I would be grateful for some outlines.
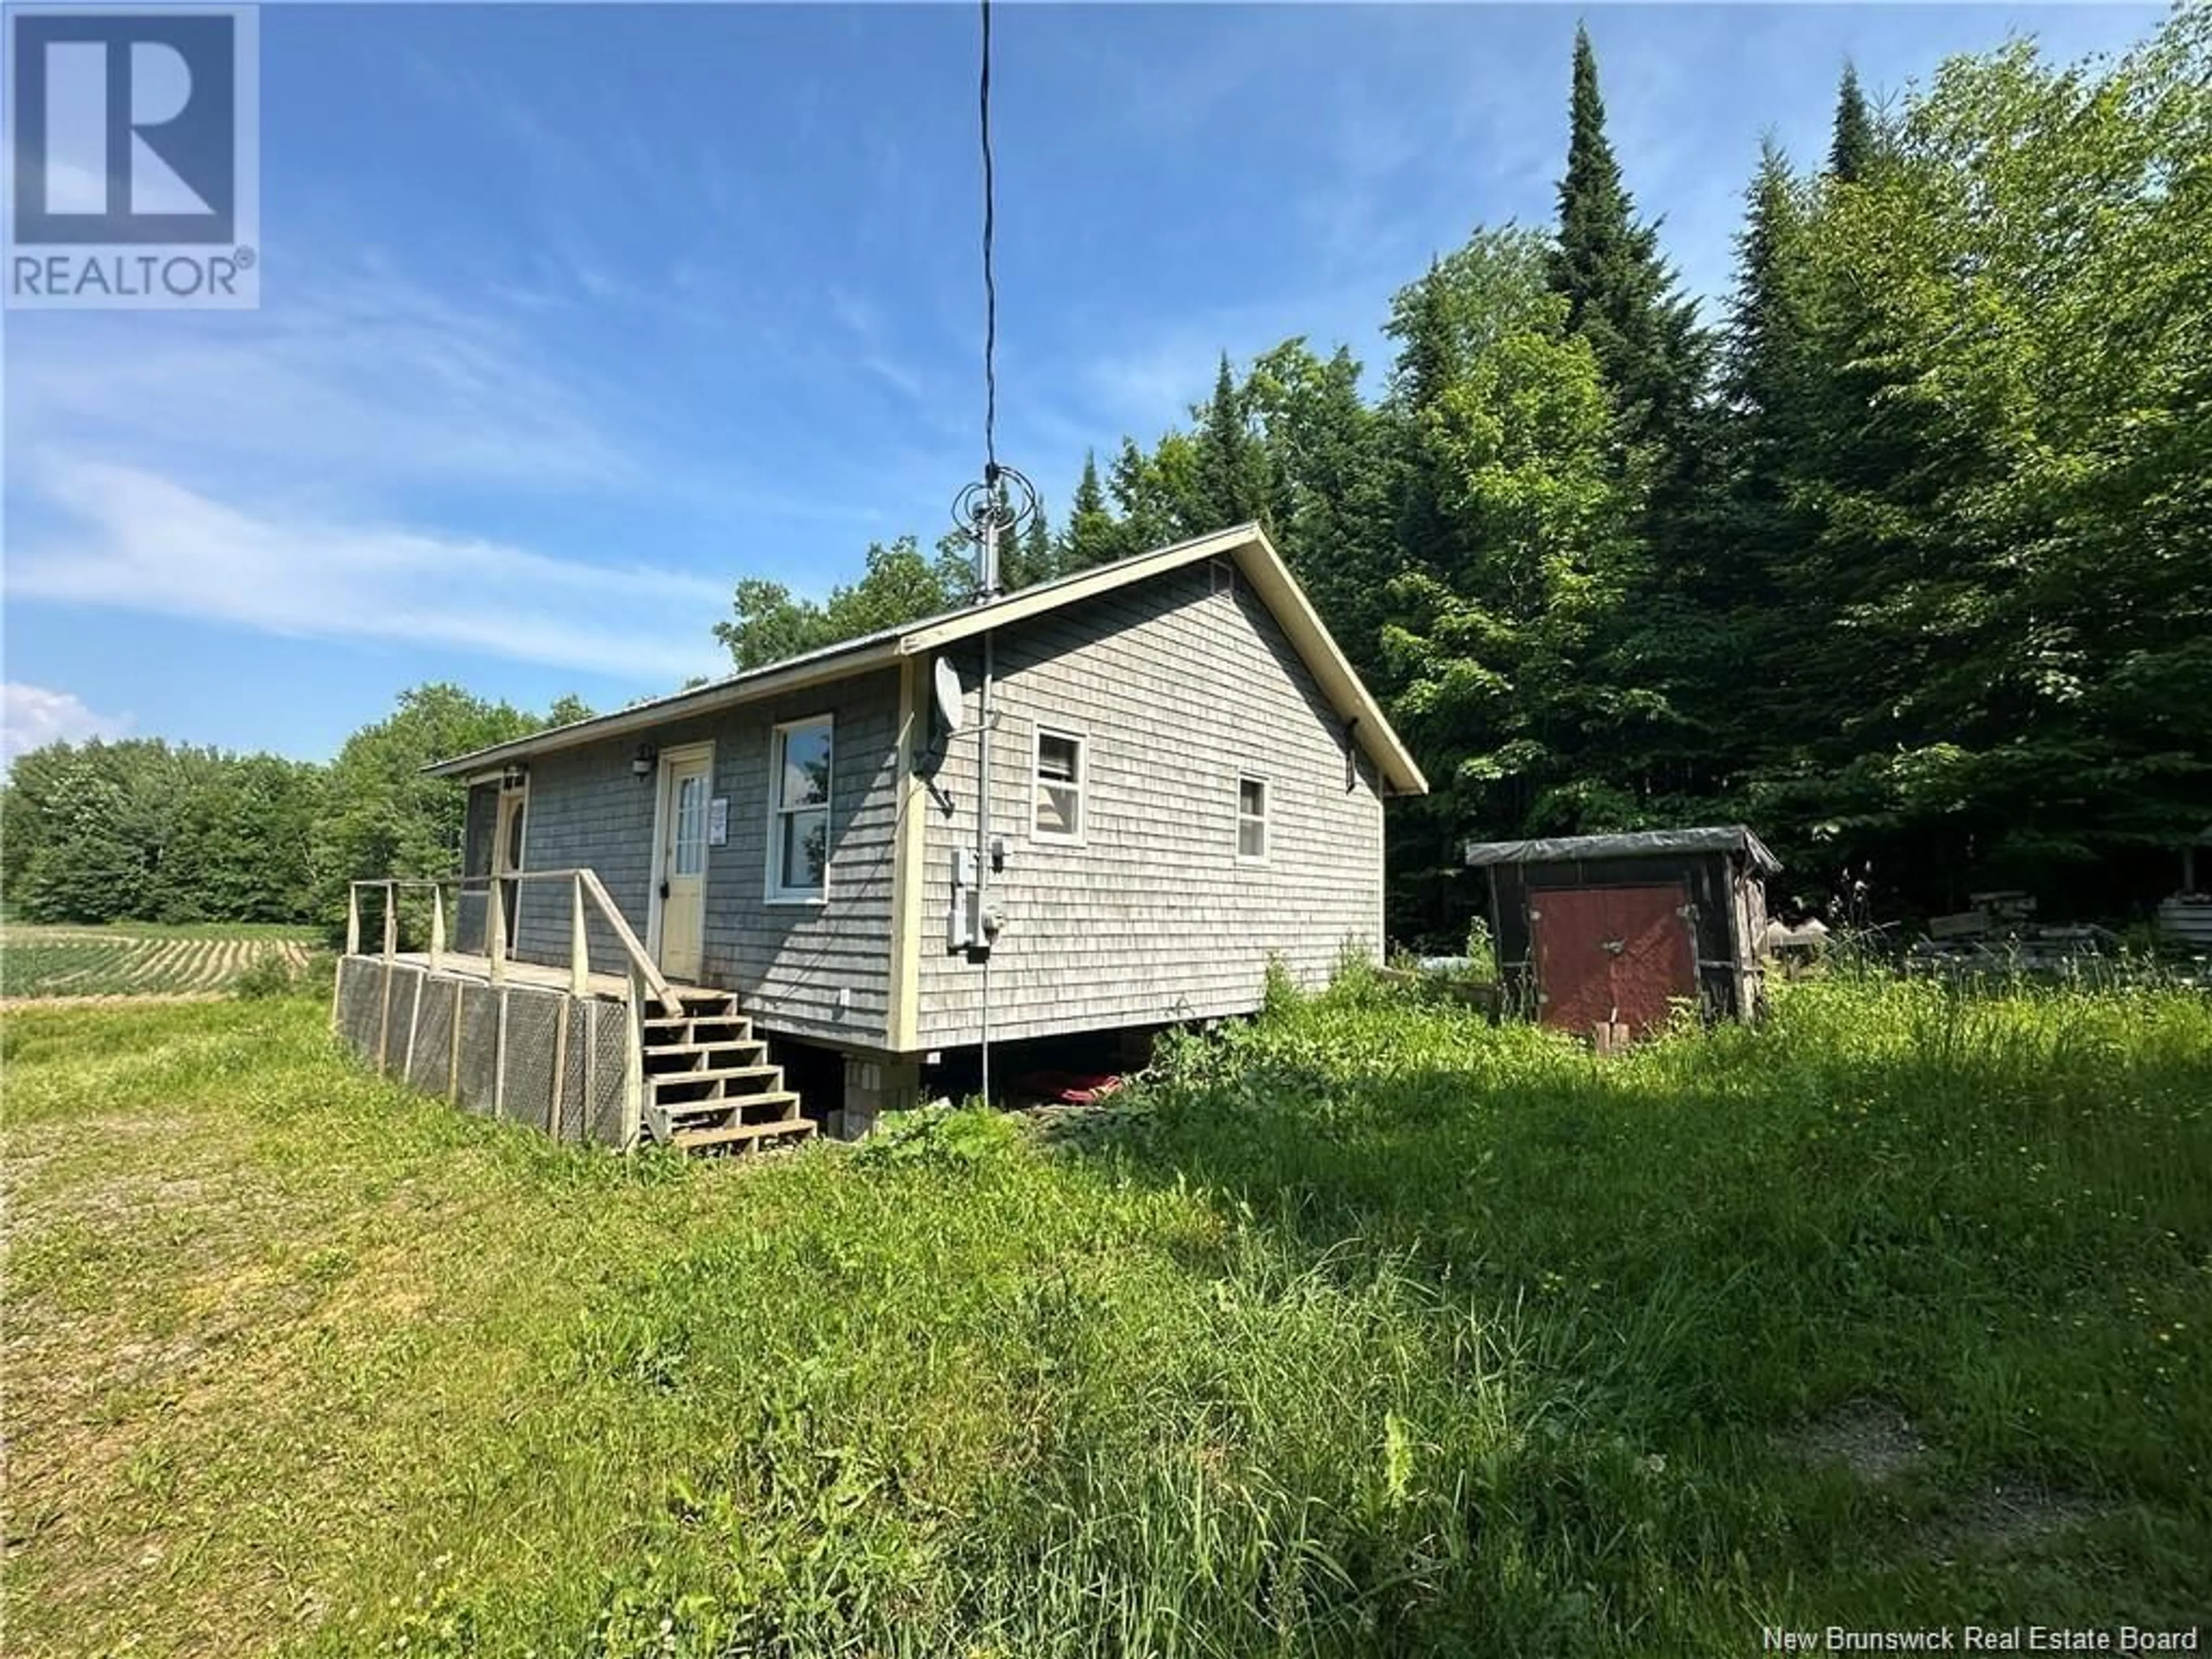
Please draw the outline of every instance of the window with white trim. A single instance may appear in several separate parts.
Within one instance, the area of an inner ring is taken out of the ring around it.
[[[702,770],[686,773],[678,779],[672,873],[680,877],[702,874],[706,866],[708,776]]]
[[[825,896],[833,754],[833,721],[827,716],[775,726],[773,743],[767,896],[772,900],[818,900]]]
[[[1241,861],[1253,862],[1264,861],[1268,854],[1268,800],[1269,788],[1267,780],[1249,774],[1239,776],[1237,828],[1237,855]]]
[[[1084,830],[1085,740],[1079,734],[1039,726],[1036,731],[1034,764],[1032,834],[1036,840],[1073,843],[1080,840]]]

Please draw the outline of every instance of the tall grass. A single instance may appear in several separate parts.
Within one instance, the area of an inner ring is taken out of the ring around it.
[[[1174,1046],[1126,1111],[1048,1141],[1012,1121],[970,1113],[907,1120],[872,1143],[719,1167],[570,1153],[363,1079],[331,1052],[304,1005],[10,1017],[5,1025],[15,1236],[8,1409],[19,1516],[11,1638],[29,1653],[194,1648],[314,1653],[1225,1655],[1755,1651],[1759,1624],[2183,1621],[2206,1606],[2212,1451],[2212,1011],[2191,997],[2027,991],[1988,1001],[1887,980],[1785,987],[1765,1030],[1687,1030],[1603,1063],[1546,1032],[1413,1003],[1357,976],[1319,1000],[1283,993],[1255,1025]],[[1808,1454],[1813,1428],[1869,1402],[1909,1419],[1927,1452],[1887,1480]],[[1989,1522],[1997,1491],[2041,1494],[2033,1525]]]

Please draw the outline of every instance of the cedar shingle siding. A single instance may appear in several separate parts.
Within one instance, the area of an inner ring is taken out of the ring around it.
[[[1208,565],[1199,562],[998,632],[992,830],[1008,841],[1008,867],[994,879],[993,901],[1006,919],[990,961],[993,1040],[1226,1015],[1257,1007],[1271,951],[1308,984],[1326,978],[1347,945],[1373,958],[1382,940],[1382,805],[1365,762],[1353,765],[1342,726],[1271,615],[1240,580],[1221,592]],[[969,1043],[978,1037],[981,968],[944,947],[953,849],[974,844],[980,641],[951,652],[968,692],[968,717],[933,781],[953,809],[927,793],[919,1040],[926,1048]],[[1035,732],[1039,723],[1085,736],[1084,836],[1079,846],[1036,842],[1030,834]],[[1239,775],[1268,781],[1269,857],[1263,865],[1237,860]]]
[[[897,675],[882,672],[653,730],[649,740],[661,750],[708,740],[714,744],[713,794],[728,799],[728,842],[708,848],[702,980],[735,990],[766,1030],[878,1047],[884,1043],[891,911]],[[632,735],[532,759],[525,866],[533,869],[593,866],[636,934],[647,939],[656,786],[630,771],[639,739]],[[765,905],[769,763],[773,725],[823,714],[835,717],[829,905]],[[565,886],[526,884],[516,953],[530,961],[566,962],[570,902]],[[622,960],[611,937],[594,927],[593,966],[618,972]],[[838,1009],[840,988],[849,990],[848,1006]]]
[[[1257,1007],[1271,952],[1308,984],[1324,979],[1347,948],[1374,958],[1382,942],[1382,805],[1370,767],[1264,604],[1201,561],[998,630],[992,828],[1009,846],[992,898],[1005,919],[990,969],[994,1040],[1230,1015]],[[764,1031],[867,1048],[888,1049],[898,780],[899,672],[881,669],[828,685],[531,759],[526,867],[593,866],[641,939],[647,937],[656,787],[629,769],[641,736],[661,750],[709,739],[715,744],[713,793],[728,799],[728,844],[708,850],[702,981],[736,991]],[[962,731],[928,745],[927,785],[907,797],[923,817],[915,1041],[924,1049],[977,1040],[982,968],[945,947],[953,849],[974,846],[980,639],[951,650],[968,696]],[[829,904],[764,904],[772,726],[827,713],[836,719]],[[1083,736],[1083,833],[1079,845],[1039,842],[1030,832],[1036,731],[1039,723]],[[566,961],[570,899],[556,884],[526,887],[516,948],[528,960]],[[1237,859],[1239,779],[1267,781],[1268,856],[1260,864]],[[593,938],[593,966],[619,970],[620,957],[602,928]]]

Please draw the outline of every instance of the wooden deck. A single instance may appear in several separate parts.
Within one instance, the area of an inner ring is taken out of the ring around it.
[[[505,966],[504,981],[509,984],[563,992],[571,988],[568,968],[509,959]],[[491,961],[487,956],[447,950],[441,953],[434,970],[440,975],[490,983]],[[594,971],[586,976],[590,992],[592,996],[621,1002],[628,994],[627,975]],[[430,953],[421,951],[395,951],[391,959],[396,963],[419,969],[432,967]],[[679,993],[703,988],[674,982],[671,987]],[[362,953],[364,959],[380,963],[382,957],[374,951]]]
[[[333,990],[332,1027],[362,1057],[422,1092],[443,1095],[475,1113],[527,1122],[566,1142],[592,1141],[630,1150],[644,1138],[690,1152],[739,1153],[811,1138],[818,1130],[734,993],[678,982],[654,993],[639,975],[589,973],[580,999],[569,968],[509,960],[495,987],[489,956],[446,951],[392,952],[350,952],[341,959]],[[641,1006],[629,1004],[632,984],[640,988]]]

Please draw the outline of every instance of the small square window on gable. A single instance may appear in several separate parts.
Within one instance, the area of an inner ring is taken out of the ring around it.
[[[1237,856],[1240,861],[1258,862],[1266,860],[1269,848],[1269,786],[1266,779],[1248,775],[1239,777],[1237,831]]]
[[[1033,786],[1033,837],[1038,841],[1071,842],[1080,841],[1084,828],[1085,741],[1079,734],[1039,726],[1036,730]]]
[[[1225,556],[1216,556],[1208,561],[1211,575],[1211,591],[1212,594],[1234,596],[1237,591],[1237,573],[1234,561]]]

